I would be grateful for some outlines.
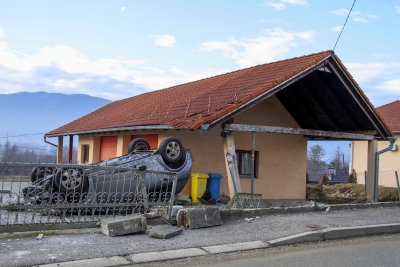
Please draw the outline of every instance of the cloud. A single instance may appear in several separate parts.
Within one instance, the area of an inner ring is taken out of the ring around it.
[[[223,55],[232,59],[241,67],[246,67],[258,64],[274,61],[278,59],[283,55],[287,53],[291,48],[307,42],[313,41],[314,35],[313,31],[297,32],[289,32],[279,28],[275,28],[273,29],[266,29],[263,35],[250,38],[245,38],[239,39],[232,37],[225,41],[215,41],[203,42],[200,46],[200,51],[208,52],[221,51]]]
[[[269,1],[265,4],[272,7],[278,10],[282,10],[286,8],[287,6],[292,5],[303,5],[307,4],[308,1],[306,0],[280,0],[276,1]]]
[[[166,47],[172,47],[176,42],[176,38],[172,35],[168,34],[164,34],[162,35],[154,35],[155,40],[154,44],[157,46]]]
[[[350,16],[353,20],[353,21],[361,23],[366,23],[372,20],[375,20],[379,18],[375,15],[370,13],[361,12],[357,11],[353,11]],[[342,9],[336,9],[329,12],[335,16],[342,16],[344,17],[348,15],[349,11],[349,10],[345,8],[340,8]]]
[[[343,26],[337,25],[338,26],[334,26],[334,27],[330,29],[335,32],[340,32],[341,31]]]
[[[23,91],[33,92],[38,91],[70,93],[80,93],[107,98],[113,100],[124,98],[145,92],[199,79],[229,71],[218,69],[209,69],[199,72],[191,72],[175,66],[166,66],[160,67],[148,65],[145,59],[119,58],[121,57],[92,59],[83,53],[70,46],[62,45],[41,48],[36,52],[28,55],[17,52],[8,47],[3,34],[0,38],[0,93],[9,93]]]
[[[3,29],[1,27],[0,29],[0,39],[5,38],[5,34]]]
[[[395,11],[398,13],[400,13],[400,6],[395,6]]]
[[[400,79],[392,79],[394,80],[390,80],[383,82],[380,86],[380,88],[389,92],[395,93],[398,97],[400,94]]]
[[[121,6],[120,9],[121,13],[122,12],[126,11],[127,7],[125,6]]]

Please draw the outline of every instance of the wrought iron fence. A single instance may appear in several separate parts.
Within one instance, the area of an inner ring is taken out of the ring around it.
[[[177,181],[176,173],[146,170],[139,168],[104,167],[88,165],[73,165],[6,163],[0,163],[0,226],[9,225],[18,225],[52,223],[94,222],[105,216],[125,215],[147,211],[153,208],[161,208],[165,210],[165,215],[169,217],[172,209]]]

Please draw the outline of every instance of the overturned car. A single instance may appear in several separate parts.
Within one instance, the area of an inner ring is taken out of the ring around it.
[[[192,160],[190,150],[184,149],[179,139],[172,137],[167,137],[160,144],[159,149],[151,150],[148,142],[144,139],[134,139],[129,143],[128,154],[93,164],[83,165],[45,166],[36,167],[32,170],[31,177],[32,185],[23,189],[25,199],[35,204],[50,203],[102,203],[133,202],[146,197],[149,202],[167,202],[171,195],[181,192],[188,180],[191,172]]]

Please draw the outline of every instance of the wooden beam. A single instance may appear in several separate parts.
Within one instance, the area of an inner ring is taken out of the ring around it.
[[[286,134],[301,135],[319,137],[326,137],[335,139],[358,140],[375,140],[377,137],[370,135],[360,134],[345,132],[338,132],[317,130],[296,128],[269,126],[250,125],[242,124],[228,124],[224,126],[224,130],[227,131],[255,132],[273,133]]]
[[[235,188],[233,178],[230,171],[227,159],[226,158],[227,153],[229,153],[236,156],[236,152],[233,135],[230,134],[225,137],[222,137],[223,141],[224,154],[224,158],[226,169],[229,191],[229,196],[232,198],[235,194]],[[235,170],[237,179],[236,182],[239,189],[240,191],[241,189],[239,174],[237,160],[235,160]]]
[[[72,163],[73,153],[73,135],[70,135],[69,138],[69,142],[68,157],[68,163]]]
[[[305,86],[301,79],[298,82],[299,87],[303,90],[301,92],[305,95],[320,112],[328,122],[332,128],[337,132],[340,128],[339,124],[336,120],[334,115],[329,111],[323,103],[321,103],[321,100],[317,99],[316,98],[313,93],[310,93],[309,90],[310,87]],[[324,85],[318,84],[322,87]]]
[[[346,74],[342,69],[343,77],[335,67],[334,64],[335,62],[339,69],[340,68],[341,68],[340,64],[333,58],[333,62],[329,62],[327,65],[328,68],[335,73],[343,85],[349,93],[350,93],[361,109],[368,118],[374,127],[380,134],[383,138],[388,135],[385,135],[381,130],[381,129],[377,123],[378,122],[380,125],[380,119],[376,116],[375,112],[369,105],[365,99],[360,93],[356,87],[352,82],[349,77],[348,78]],[[376,122],[372,116],[374,116],[376,120]],[[352,84],[351,85],[350,87],[348,83]],[[389,135],[390,137],[390,132]]]
[[[63,136],[58,136],[58,141],[57,152],[57,156],[56,163],[58,164],[62,164],[63,160]]]

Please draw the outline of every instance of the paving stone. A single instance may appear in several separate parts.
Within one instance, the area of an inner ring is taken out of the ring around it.
[[[280,246],[294,244],[320,241],[324,240],[323,235],[324,235],[323,230],[322,231],[308,232],[301,233],[284,237],[268,241],[268,243],[272,246]]]
[[[157,252],[153,252],[134,254],[129,256],[128,258],[134,263],[141,263],[159,261],[167,260],[172,259],[176,259],[190,257],[200,256],[207,255],[207,252],[199,248],[189,248],[185,249],[171,250]]]
[[[88,266],[105,267],[116,266],[127,265],[131,263],[131,262],[126,259],[127,258],[116,256],[112,257],[104,258],[97,258],[81,260],[65,262],[48,264],[44,265],[40,265],[38,266],[47,267],[90,267]]]
[[[202,228],[206,227],[222,225],[222,222],[219,208],[215,207],[207,207],[205,208],[194,208],[182,209],[178,212],[177,217],[177,225],[192,229]]]
[[[117,236],[136,233],[145,231],[147,229],[147,225],[146,218],[139,214],[133,214],[135,215],[121,216],[105,219],[101,221],[101,232],[108,236]]]
[[[270,247],[270,244],[267,243],[262,241],[253,241],[249,242],[246,242],[229,244],[210,246],[202,247],[202,249],[210,253],[211,254],[216,254],[223,253],[240,251],[258,249]]]
[[[158,226],[153,226],[149,229],[147,231],[148,236],[151,237],[156,238],[165,239],[181,234],[183,231],[184,230],[180,227],[168,225],[160,225]]]

